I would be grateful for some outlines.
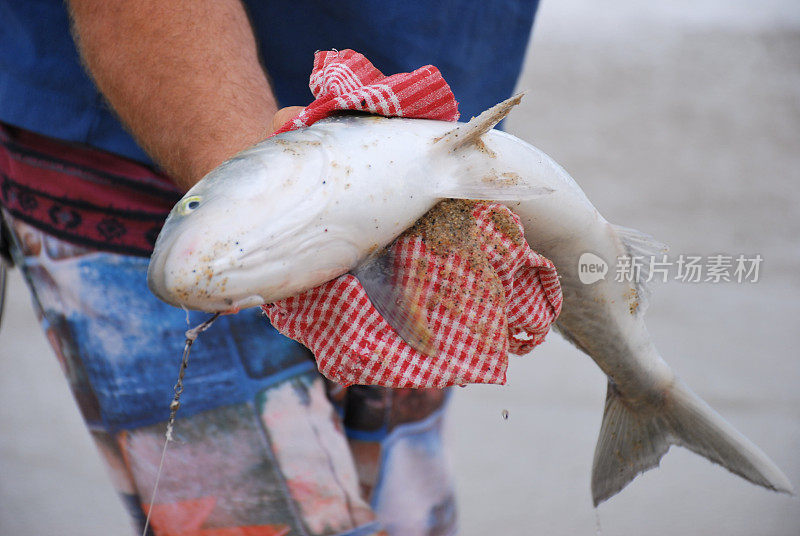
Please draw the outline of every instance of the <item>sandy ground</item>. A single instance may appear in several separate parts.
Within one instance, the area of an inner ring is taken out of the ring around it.
[[[608,220],[646,231],[671,245],[672,255],[759,254],[764,258],[758,283],[659,283],[648,316],[648,326],[664,357],[697,392],[770,455],[796,485],[800,487],[800,277],[800,187],[800,11],[795,2],[775,0],[769,2],[677,1],[654,6],[629,0],[606,3],[602,13],[588,0],[544,1],[520,87],[531,90],[507,129],[540,147],[565,166]],[[605,394],[605,379],[593,363],[555,335],[531,355],[513,359],[507,387],[471,386],[457,392],[450,419],[463,534],[634,535],[800,535],[799,499],[764,491],[682,449],[672,449],[659,468],[638,478],[627,489],[594,511],[589,494],[590,467]],[[13,275],[0,337],[0,534],[108,535],[126,532],[126,518],[80,419],[57,364],[37,326],[18,272]]]

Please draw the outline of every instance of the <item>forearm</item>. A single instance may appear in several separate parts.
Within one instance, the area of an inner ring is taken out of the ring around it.
[[[187,189],[217,165],[237,152],[264,138],[271,129],[277,104],[259,62],[252,30],[240,0],[117,0],[106,2],[91,0],[69,0],[74,29],[82,56],[98,87],[137,140],[162,168],[183,188]]]

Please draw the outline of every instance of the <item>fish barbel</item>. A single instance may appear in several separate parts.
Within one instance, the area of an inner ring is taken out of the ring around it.
[[[259,305],[292,296],[351,271],[360,281],[380,313],[404,308],[380,290],[385,278],[370,276],[375,255],[443,198],[495,200],[504,203],[521,218],[529,246],[550,259],[559,272],[564,302],[555,328],[567,339],[592,358],[608,378],[607,398],[592,470],[592,492],[595,505],[616,494],[640,473],[656,466],[672,444],[681,445],[765,488],[792,493],[791,483],[768,457],[683,384],[658,354],[643,323],[647,294],[645,273],[636,281],[619,281],[602,273],[580,273],[587,259],[597,266],[620,258],[655,255],[665,248],[647,235],[606,222],[572,178],[543,152],[510,134],[491,129],[521,100],[519,95],[493,107],[464,125],[428,120],[346,115],[323,120],[307,128],[277,135],[237,155],[208,174],[172,210],[157,241],[148,272],[148,285],[158,297],[176,306],[218,312]]]

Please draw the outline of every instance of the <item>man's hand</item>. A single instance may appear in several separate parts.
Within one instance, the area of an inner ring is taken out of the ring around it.
[[[271,128],[269,134],[279,129],[285,123],[289,121],[299,114],[305,107],[300,106],[290,106],[278,110],[273,117]]]
[[[259,60],[252,29],[240,0],[116,0],[112,2],[98,2],[91,0],[69,0],[75,36],[85,63],[97,85],[123,122],[153,159],[185,190],[224,160],[264,138],[299,111],[297,107],[283,109],[278,115],[276,101]]]

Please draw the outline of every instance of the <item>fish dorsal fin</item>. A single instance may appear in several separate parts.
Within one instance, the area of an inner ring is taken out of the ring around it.
[[[508,115],[515,105],[519,104],[524,95],[524,91],[509,98],[486,110],[476,117],[473,117],[468,123],[460,125],[434,140],[437,145],[440,144],[447,146],[450,151],[455,151],[468,145],[474,144],[483,147],[481,136],[489,131],[498,123]]]
[[[487,133],[499,122],[506,117],[521,100],[525,93],[520,93],[484,111],[465,124],[458,126],[433,140],[434,149],[442,158],[438,159],[442,167],[436,169],[432,183],[433,194],[441,198],[472,199],[503,201],[517,201],[535,198],[552,193],[553,189],[531,181],[536,174],[521,173],[508,167],[484,141],[481,137]]]

